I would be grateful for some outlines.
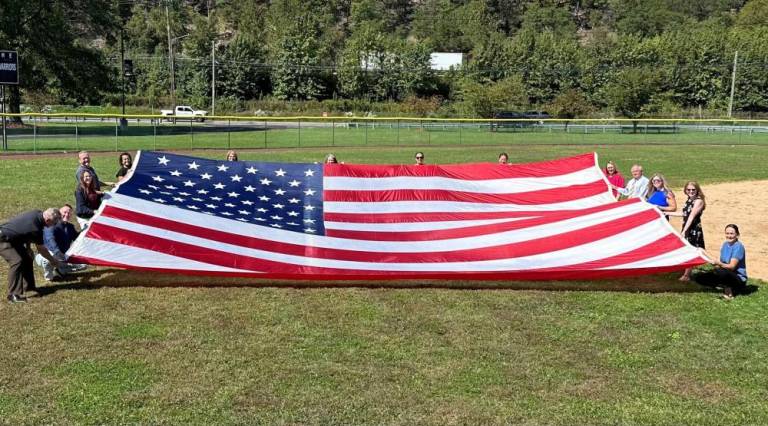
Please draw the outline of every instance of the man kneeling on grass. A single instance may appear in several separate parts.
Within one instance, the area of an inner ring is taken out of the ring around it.
[[[43,268],[45,281],[51,281],[68,274],[86,269],[87,265],[74,264],[66,263],[67,259],[65,254],[73,242],[77,238],[78,233],[73,224],[69,222],[72,211],[72,205],[66,204],[58,210],[61,212],[61,221],[57,224],[51,227],[46,227],[43,231],[43,236],[44,244],[50,254],[60,262],[58,268],[38,253],[35,258],[36,263]]]

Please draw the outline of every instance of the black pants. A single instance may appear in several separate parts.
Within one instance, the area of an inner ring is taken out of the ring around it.
[[[24,244],[16,244],[0,241],[0,255],[9,263],[8,280],[8,295],[23,295],[25,290],[35,288],[35,283],[33,265],[33,260],[27,248]]]
[[[730,287],[736,295],[746,289],[746,283],[733,271],[723,268],[716,268],[710,271],[695,274],[693,277],[694,281],[702,285],[710,287]]]

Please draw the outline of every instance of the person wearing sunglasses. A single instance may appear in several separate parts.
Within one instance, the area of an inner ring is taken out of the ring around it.
[[[423,152],[417,152],[415,155],[415,165],[422,166],[420,165],[425,165]]]
[[[700,185],[694,181],[690,181],[686,183],[684,191],[688,197],[681,213],[671,212],[666,213],[667,216],[675,216],[683,218],[683,224],[681,232],[683,236],[692,246],[703,249],[705,248],[704,235],[701,223],[701,218],[706,206],[705,196],[701,189]],[[689,281],[691,277],[691,268],[687,268],[679,279],[682,281]]]
[[[657,207],[662,213],[675,212],[677,209],[676,199],[674,194],[668,187],[666,180],[663,175],[658,173],[652,176],[651,181],[646,197],[647,202]]]

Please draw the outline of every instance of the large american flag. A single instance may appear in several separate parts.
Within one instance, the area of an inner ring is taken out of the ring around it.
[[[637,198],[616,203],[593,153],[538,163],[504,165],[485,163],[451,165],[374,165],[248,162],[228,162],[165,153],[140,151],[129,177],[105,197],[102,207],[68,253],[75,262],[178,273],[273,278],[336,280],[341,279],[581,279],[624,276],[678,270],[705,262],[696,249],[686,243],[654,207]]]

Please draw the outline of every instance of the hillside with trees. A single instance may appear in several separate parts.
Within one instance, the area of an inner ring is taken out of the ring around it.
[[[607,115],[629,117],[678,115],[695,111],[721,116],[728,108],[735,55],[738,51],[733,110],[742,117],[768,112],[768,0],[375,0],[258,0],[50,1],[6,0],[0,4],[0,49],[18,50],[21,58],[21,85],[8,91],[12,112],[25,105],[34,110],[46,104],[88,105],[119,105],[123,86],[121,52],[131,65],[125,84],[127,104],[149,110],[170,105],[173,85],[177,102],[204,107],[211,105],[213,61],[215,56],[216,113],[252,112],[257,108],[278,111],[309,110],[338,112],[380,110],[389,104],[390,112],[429,115],[487,117],[502,109],[539,109],[560,117]],[[462,52],[465,58],[462,68],[443,72],[430,69],[431,52]]]

